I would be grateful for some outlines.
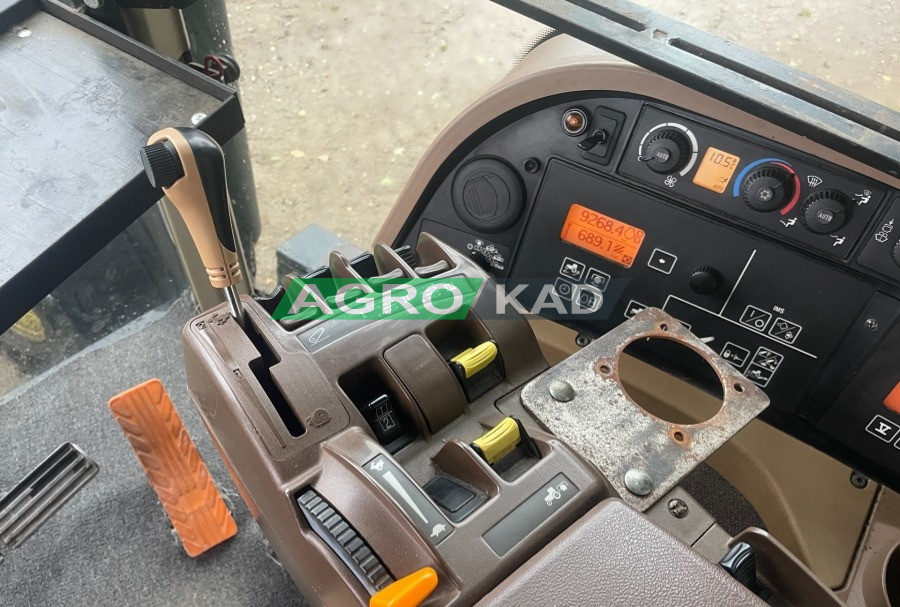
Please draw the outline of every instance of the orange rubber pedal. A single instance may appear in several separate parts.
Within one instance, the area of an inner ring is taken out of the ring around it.
[[[152,379],[111,398],[109,407],[122,428],[188,555],[195,557],[235,535],[238,530],[232,516],[183,424],[162,384],[158,379]]]

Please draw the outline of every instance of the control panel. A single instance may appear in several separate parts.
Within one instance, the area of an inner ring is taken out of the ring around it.
[[[619,169],[620,173],[639,180],[655,189],[748,223],[765,231],[779,240],[809,246],[829,256],[847,259],[884,198],[885,189],[872,181],[844,175],[836,170],[810,164],[789,153],[780,152],[723,132],[713,127],[649,106],[643,110]]]
[[[900,380],[900,369],[881,354],[897,347],[900,332],[893,330],[900,312],[900,195],[884,183],[748,132],[656,100],[599,94],[545,99],[543,107],[517,110],[486,128],[436,174],[394,244],[413,244],[422,232],[434,234],[492,273],[527,308],[576,329],[588,338],[604,334],[645,307],[659,307],[675,317],[767,394],[773,403],[763,417],[787,431],[880,478],[900,479],[900,457],[874,456],[884,442],[865,429],[877,415],[900,427],[900,412],[885,407],[883,399]],[[548,284],[566,309],[577,301],[581,314],[558,313],[556,305],[540,305]],[[871,373],[882,378],[876,390],[859,386],[855,378]],[[655,360],[677,371],[682,360]]]

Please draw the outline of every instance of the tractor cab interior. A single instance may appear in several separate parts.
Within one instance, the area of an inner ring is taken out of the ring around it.
[[[251,289],[256,256],[246,245],[228,146],[240,128],[240,105],[227,86],[196,75],[174,77],[204,115],[191,125],[184,94],[156,100],[175,110],[131,125],[128,194],[167,199],[158,223],[143,228],[169,262],[141,262],[152,278],[184,262],[198,307],[186,299],[130,323],[52,370],[1,396],[12,465],[0,475],[0,546],[6,551],[0,590],[54,601],[92,586],[100,604],[138,602],[137,584],[168,586],[150,604],[208,604],[226,589],[220,604],[399,605],[755,605],[900,607],[900,228],[900,114],[766,57],[629,2],[497,0],[500,4],[554,28],[534,42],[511,71],[448,124],[423,154],[366,252],[325,241],[315,249],[322,265],[290,267],[272,293]],[[0,294],[17,339],[41,333],[55,321],[41,280],[21,277],[52,264],[48,253],[12,272]],[[127,469],[142,478],[131,444],[182,543],[137,544],[137,538],[168,534],[131,509],[143,500],[165,518],[148,486],[99,485]],[[92,37],[101,30],[45,0],[12,15],[37,33],[64,22]],[[28,402],[87,398],[80,387],[92,376],[96,415],[70,405],[48,422],[28,411]],[[185,452],[160,456],[141,408],[168,403],[166,432]],[[174,73],[175,64],[143,46],[135,50],[103,29],[104,43],[155,69]],[[139,211],[112,202],[80,223],[128,226]],[[57,235],[47,250],[75,266],[83,231]],[[60,438],[78,443],[10,490]],[[198,471],[200,483],[182,491],[159,461]],[[0,59],[28,55],[21,38],[2,35]],[[192,561],[180,549],[196,550],[207,531],[225,543]],[[78,572],[106,565],[117,584]],[[65,551],[59,571],[38,565]],[[127,385],[138,391],[100,405]],[[220,589],[211,575],[232,576]]]

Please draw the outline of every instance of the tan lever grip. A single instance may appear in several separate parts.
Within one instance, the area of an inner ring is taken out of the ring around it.
[[[168,141],[176,151],[183,175],[168,187],[162,187],[163,191],[179,211],[194,241],[213,287],[224,288],[241,282],[242,277],[229,210],[229,201],[225,179],[224,158],[220,147],[211,137],[195,129],[166,128],[154,133],[148,141],[148,146]]]

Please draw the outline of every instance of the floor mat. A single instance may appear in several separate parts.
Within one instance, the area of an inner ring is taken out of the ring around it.
[[[118,605],[167,606],[171,605],[280,606],[306,605],[289,577],[270,556],[263,536],[237,493],[188,396],[185,380],[179,331],[193,311],[185,298],[167,310],[152,312],[0,399],[0,492],[9,489],[64,441],[76,442],[100,466],[100,473],[23,546],[9,553],[0,567],[0,605],[42,605],[95,606]],[[169,521],[127,441],[106,404],[111,396],[155,376],[161,379],[233,513],[239,529],[235,537],[194,560],[187,556],[172,532]]]

